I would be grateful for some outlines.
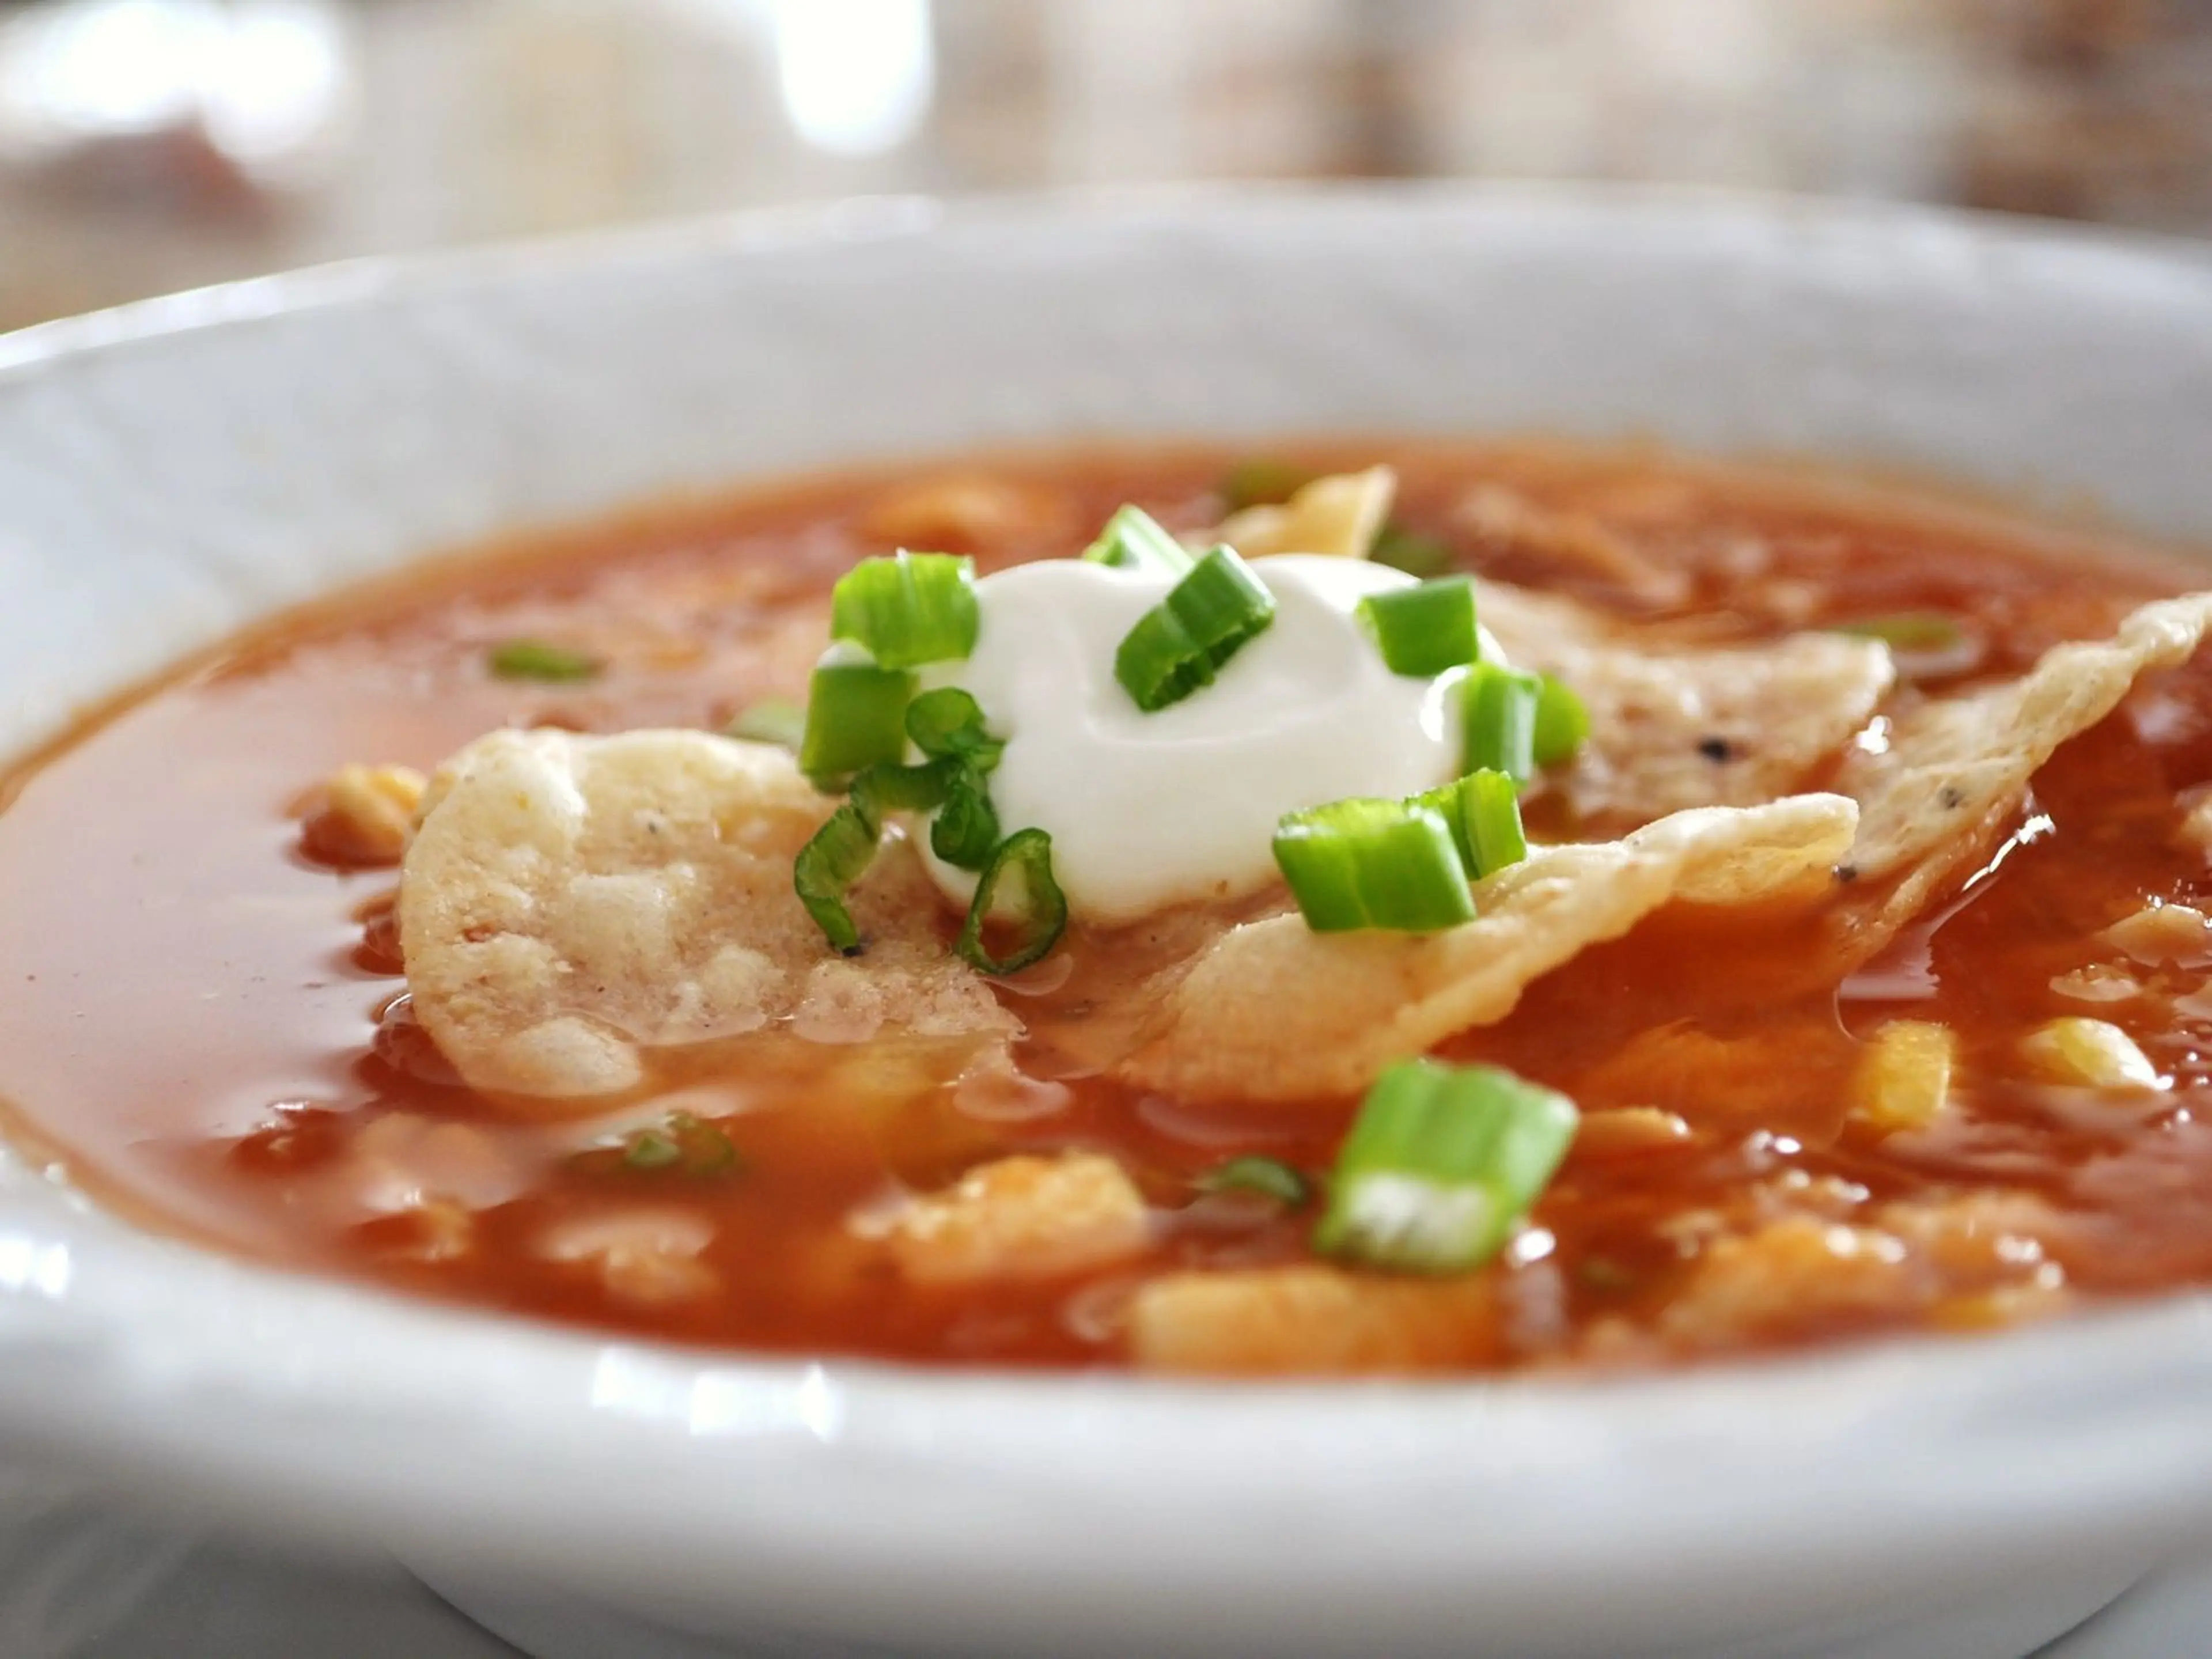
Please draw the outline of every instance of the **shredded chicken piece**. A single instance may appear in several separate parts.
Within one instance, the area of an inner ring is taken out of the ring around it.
[[[2188,905],[2153,903],[2106,928],[2100,936],[2136,963],[2154,966],[2174,964],[2197,968],[2212,964],[2212,917]]]
[[[1605,583],[1644,607],[1661,610],[1680,603],[1689,592],[1688,576],[1650,558],[1625,538],[1589,514],[1547,509],[1514,489],[1492,482],[1472,486],[1455,507],[1455,520],[1466,532],[1502,549],[1526,552],[1569,571]]]
[[[993,1279],[1043,1278],[1104,1266],[1144,1251],[1149,1241],[1149,1224],[1143,1197],[1116,1162],[1099,1153],[1068,1152],[1052,1158],[1018,1155],[977,1166],[946,1192],[917,1198],[892,1216],[887,1233],[891,1251],[907,1277],[925,1284],[959,1284]]]
[[[1388,466],[1376,466],[1357,473],[1333,475],[1314,480],[1296,491],[1285,504],[1256,506],[1231,515],[1206,536],[1208,542],[1226,542],[1247,559],[1286,553],[1316,553],[1358,559],[1367,556],[1388,519],[1396,487],[1395,473]]]
[[[1161,998],[1160,1012],[1117,1072],[1125,1080],[1191,1100],[1285,1100],[1356,1093],[1392,1060],[1422,1053],[1451,1034],[1504,1018],[1528,983],[1575,957],[1587,945],[1619,936],[1671,899],[1718,905],[1808,895],[1817,890],[1852,833],[1854,809],[1840,797],[1808,794],[1751,809],[1711,808],[1674,815],[1618,842],[1545,848],[1476,885],[1477,920],[1436,935],[1316,934],[1295,912],[1237,927],[1141,994]]]
[[[539,1241],[538,1254],[553,1261],[592,1264],[607,1291],[620,1299],[650,1305],[695,1299],[712,1292],[717,1284],[713,1270],[698,1259],[715,1236],[712,1222],[691,1212],[671,1210],[632,1210],[583,1217],[557,1224]]]
[[[353,764],[341,767],[324,785],[302,823],[302,842],[308,855],[328,863],[368,867],[398,864],[411,836],[427,782],[421,774],[404,766]]]
[[[1003,1040],[1019,1028],[979,977],[945,950],[938,934],[939,900],[909,846],[887,846],[854,901],[868,949],[852,963],[834,957],[793,891],[793,859],[830,810],[782,750],[686,731],[641,731],[610,737],[507,730],[469,744],[437,775],[404,868],[397,911],[415,1014],[470,1085],[495,1094],[556,1099],[621,1094],[647,1081],[650,1050],[733,1037],[781,1021],[809,1041],[851,1043],[887,1035]]]
[[[1500,583],[1485,582],[1478,595],[1482,619],[1516,667],[1553,673],[1573,690],[1590,710],[1590,733],[1579,755],[1558,782],[1577,812],[1646,820],[1695,805],[1754,805],[1787,793],[1863,728],[1895,678],[1889,652],[1879,641],[1817,631],[1754,644],[1697,647],[1666,641],[1571,601]]]
[[[913,549],[988,554],[1048,545],[1066,537],[1070,528],[1067,507],[1058,491],[989,477],[957,476],[920,482],[900,489],[873,503],[860,525],[865,535],[884,543]]]
[[[1854,1073],[1850,1086],[1850,1118],[1881,1134],[1931,1127],[1948,1108],[1959,1044],[1950,1027],[1936,1022],[1893,1020],[1881,1027]]]
[[[1487,1273],[1425,1280],[1352,1273],[1319,1264],[1240,1271],[1170,1273],[1139,1287],[1128,1308],[1127,1326],[1132,1358],[1143,1370],[1224,1375],[1408,1373],[1465,1368],[1494,1361],[1501,1349],[1497,1291]]]
[[[1923,1310],[1943,1312],[1959,1324],[2027,1317],[2057,1307],[2065,1279],[2057,1264],[2047,1259],[2044,1240],[2063,1224],[2057,1214],[2033,1196],[1997,1193],[1887,1205],[1860,1225],[1844,1224],[1812,1215],[1789,1216],[1706,1246],[1690,1277],[1659,1321],[1662,1335],[1681,1347],[1726,1348]]]

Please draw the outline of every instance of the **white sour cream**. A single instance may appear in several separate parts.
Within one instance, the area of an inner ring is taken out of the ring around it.
[[[1173,587],[1174,577],[1071,560],[1041,561],[992,574],[977,583],[981,628],[971,658],[922,672],[923,686],[960,685],[977,699],[989,729],[1006,744],[988,788],[1004,832],[1036,826],[1051,835],[1053,872],[1075,918],[1108,923],[1131,921],[1176,902],[1249,893],[1275,877],[1271,840],[1281,815],[1349,796],[1404,796],[1447,781],[1458,774],[1462,732],[1453,690],[1463,670],[1428,680],[1392,674],[1353,613],[1363,595],[1415,584],[1413,577],[1365,561],[1294,553],[1251,562],[1277,602],[1273,623],[1233,656],[1212,684],[1157,714],[1140,713],[1114,675],[1115,650],[1134,623]],[[972,896],[975,878],[930,857],[923,851],[939,887],[963,906]]]

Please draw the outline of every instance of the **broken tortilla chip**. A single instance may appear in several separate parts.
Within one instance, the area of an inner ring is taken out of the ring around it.
[[[2212,592],[2154,602],[2130,614],[2109,639],[2055,646],[2025,677],[1961,696],[1930,701],[1897,717],[1882,750],[1852,751],[1838,774],[1835,786],[1861,803],[1859,830],[1841,872],[1847,878],[1871,883],[1901,875],[1894,887],[1879,894],[1873,908],[1842,912],[1838,921],[1861,957],[1872,953],[1983,850],[2019,808],[2031,778],[2062,744],[2106,718],[2145,672],[2184,663],[2212,629]]]
[[[786,1021],[795,1036],[820,1042],[854,1042],[894,1033],[936,1037],[1009,1035],[1018,1027],[981,979],[945,950],[936,932],[939,904],[909,846],[889,844],[854,900],[854,911],[871,944],[866,957],[849,962],[832,955],[793,891],[792,860],[831,810],[782,750],[689,730],[647,730],[604,737],[507,729],[477,740],[453,757],[431,783],[421,825],[404,863],[397,910],[414,1013],[469,1085],[491,1093],[555,1098],[619,1095],[647,1080],[648,1050],[717,1041]]]
[[[1386,466],[1376,466],[1359,472],[1325,476],[1304,485],[1283,504],[1255,506],[1233,514],[1203,538],[1209,544],[1225,542],[1247,559],[1289,553],[1313,553],[1359,559],[1368,556],[1389,516],[1397,487],[1395,471]]]
[[[1645,821],[1697,805],[1752,805],[1784,795],[1863,727],[1895,678],[1889,651],[1880,641],[1809,631],[1752,644],[1692,647],[1638,640],[1638,629],[1574,602],[1500,583],[1485,582],[1478,588],[1480,616],[1516,667],[1553,673],[1578,695],[1590,712],[1590,735],[1557,783],[1578,816]]]
[[[1422,1053],[1452,1034],[1504,1018],[1528,985],[1595,943],[1620,936],[1671,898],[1710,904],[1743,903],[1820,890],[1851,838],[1857,810],[1840,795],[1801,795],[1753,808],[1705,808],[1674,815],[1617,842],[1547,847],[1476,885],[1477,920],[1446,932],[1419,937],[1375,933],[1316,934],[1295,912],[1230,929],[1184,969],[1163,975],[1164,1006],[1116,1072],[1127,1080],[1190,1100],[1283,1100],[1352,1094],[1365,1087],[1389,1062]]]

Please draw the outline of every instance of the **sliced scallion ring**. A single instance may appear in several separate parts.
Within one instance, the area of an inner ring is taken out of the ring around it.
[[[1246,1155],[1231,1158],[1201,1176],[1196,1183],[1205,1193],[1252,1192],[1271,1198],[1291,1210],[1304,1206],[1312,1196],[1312,1183],[1302,1171],[1281,1159],[1261,1155]]]
[[[1472,1270],[1496,1255],[1554,1175],[1575,1135],[1579,1113],[1568,1097],[1490,1066],[1456,1067],[1423,1059],[1391,1066],[1372,1085],[1341,1148],[1330,1183],[1329,1200],[1313,1237],[1316,1252],[1358,1265],[1403,1272],[1446,1273]]]
[[[517,639],[502,642],[489,648],[486,659],[490,672],[498,678],[559,684],[580,683],[594,678],[604,670],[601,659],[576,649],[539,640]]]
[[[1395,522],[1386,522],[1368,554],[1369,560],[1424,579],[1442,576],[1450,570],[1453,562],[1452,548],[1438,539],[1413,532]]]
[[[1000,842],[981,870],[971,906],[956,945],[957,955],[981,971],[994,975],[1011,974],[1042,958],[1058,941],[1067,922],[1067,903],[1051,872],[1051,837],[1043,830],[1032,828],[1018,831]],[[1006,955],[994,955],[983,943],[986,924],[1012,927],[1016,941]],[[994,918],[1011,910],[1011,920],[1001,921]]]
[[[971,694],[957,687],[945,687],[922,693],[915,698],[904,712],[907,737],[927,757],[962,758],[986,773],[996,766],[1005,744],[988,733],[981,707]]]
[[[891,556],[865,559],[837,582],[832,596],[831,638],[854,642],[867,650],[879,666],[888,670],[909,669],[940,661],[964,659],[972,653],[980,627],[980,612],[974,589],[974,561],[963,556],[901,551]]]
[[[882,825],[849,801],[836,810],[794,858],[793,887],[802,903],[834,948],[847,955],[858,953],[862,941],[845,902],[845,895],[872,864],[878,848]]]
[[[1425,801],[1354,798],[1286,815],[1279,822],[1273,842],[1274,856],[1310,927],[1317,933],[1374,929],[1415,933],[1437,932],[1474,919],[1475,912],[1460,852],[1446,816]]]
[[[1272,624],[1276,609],[1273,597],[1241,557],[1226,546],[1212,549],[1184,575],[1162,602],[1146,613],[1121,641],[1115,656],[1115,677],[1141,711],[1152,713],[1172,705],[1212,681],[1233,654]]]
[[[915,684],[911,672],[881,667],[852,647],[834,646],[814,671],[798,757],[800,769],[820,787],[833,791],[853,775],[872,765],[903,760],[907,738],[903,716]]]
[[[1554,676],[1541,675],[1531,737],[1532,760],[1538,768],[1551,768],[1571,759],[1589,734],[1591,722],[1588,710],[1577,694]]]
[[[1255,506],[1281,504],[1315,477],[1310,469],[1265,456],[1248,458],[1233,465],[1218,487],[1227,511],[1236,513]]]
[[[958,869],[981,872],[1001,841],[1000,822],[981,769],[963,762],[950,760],[935,763],[950,768],[945,796],[930,828],[931,848],[937,857]]]
[[[1536,676],[1517,672],[1492,663],[1476,664],[1462,684],[1463,773],[1488,769],[1503,772],[1517,784],[1525,783],[1533,774],[1534,726],[1542,687]]]
[[[1527,845],[1520,816],[1517,787],[1501,772],[1480,770],[1413,799],[1438,812],[1449,827],[1468,880],[1487,876],[1527,857]]]
[[[880,831],[892,811],[933,811],[942,805],[949,795],[960,763],[951,761],[936,761],[913,767],[884,762],[866,769],[852,780],[848,801],[860,814],[864,822]]]
[[[1371,593],[1360,599],[1356,613],[1393,673],[1411,678],[1432,678],[1454,668],[1475,663],[1480,652],[1473,578],[1462,574]]]
[[[1193,556],[1171,533],[1140,508],[1126,504],[1110,518],[1098,538],[1081,556],[1084,560],[1120,568],[1155,571],[1179,575],[1192,568]]]
[[[784,699],[765,699],[745,708],[732,718],[724,728],[724,735],[736,739],[775,744],[796,752],[803,740],[806,719],[805,708]]]

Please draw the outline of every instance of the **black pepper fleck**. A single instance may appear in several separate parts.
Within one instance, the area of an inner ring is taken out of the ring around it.
[[[1832,873],[1838,883],[1846,884],[1854,882],[1858,878],[1860,873],[1857,865],[1845,862],[1834,867]]]
[[[1939,804],[1944,810],[1956,810],[1964,805],[1964,794],[1956,786],[1946,785],[1940,790],[1938,797]]]
[[[1698,744],[1698,752],[1708,759],[1717,763],[1725,763],[1731,759],[1735,752],[1734,745],[1725,738],[1717,735],[1704,738]]]

